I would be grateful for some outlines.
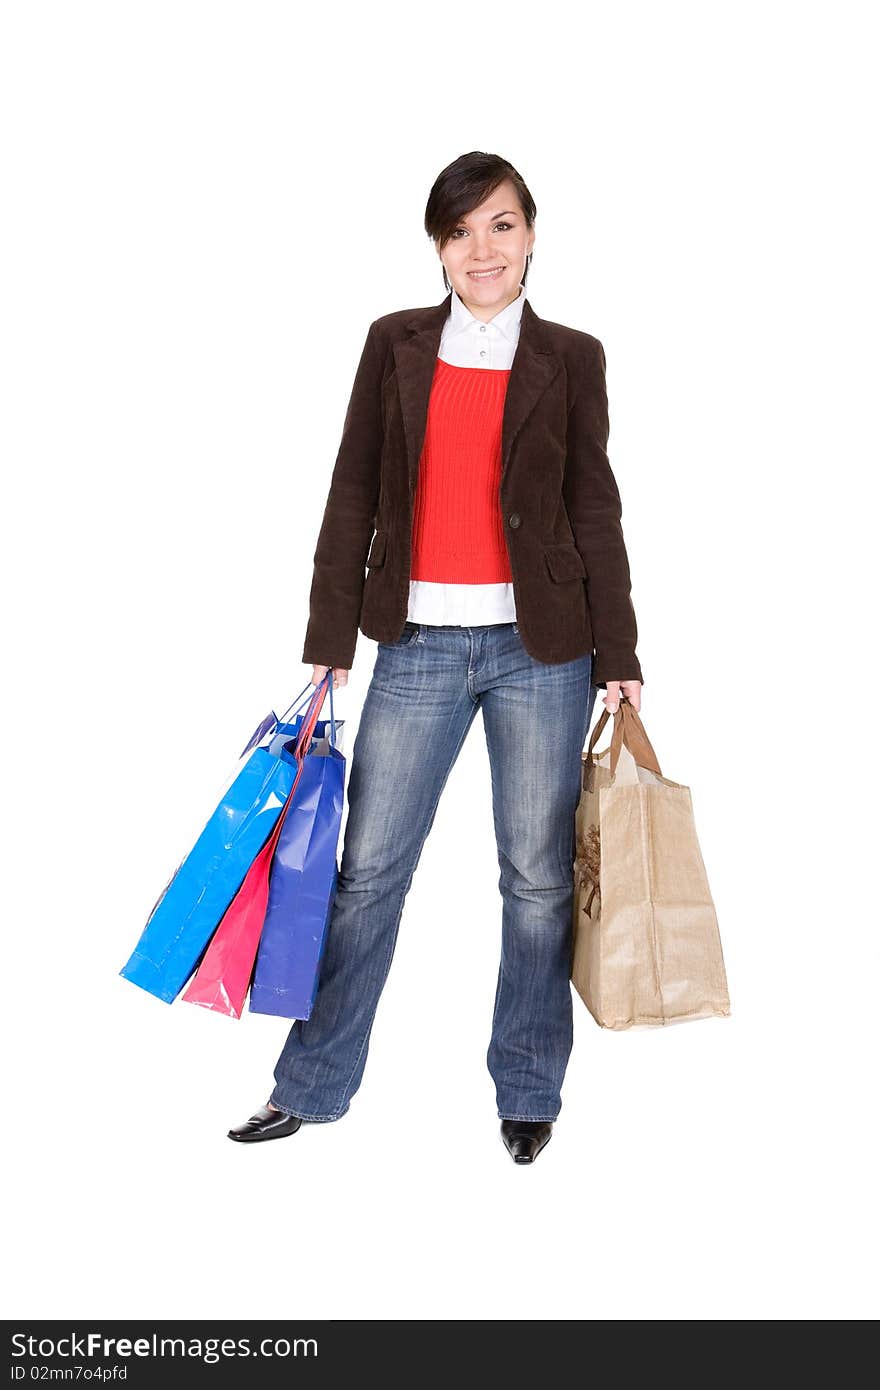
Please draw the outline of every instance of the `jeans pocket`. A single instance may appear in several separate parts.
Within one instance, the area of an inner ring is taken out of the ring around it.
[[[384,647],[388,649],[399,649],[408,647],[414,643],[418,637],[421,629],[420,624],[407,620],[402,631],[400,636],[394,642],[388,643],[378,643],[378,647]]]
[[[519,628],[517,623],[513,621],[512,625],[512,630],[515,635],[519,635]]]

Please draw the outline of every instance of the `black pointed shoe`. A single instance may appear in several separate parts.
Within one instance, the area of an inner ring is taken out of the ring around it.
[[[284,1137],[296,1132],[303,1122],[301,1118],[271,1108],[267,1105],[262,1107],[244,1123],[231,1129],[227,1134],[230,1139],[241,1142],[256,1142]]]
[[[552,1122],[545,1122],[505,1119],[501,1123],[501,1136],[516,1164],[531,1164],[552,1136]]]

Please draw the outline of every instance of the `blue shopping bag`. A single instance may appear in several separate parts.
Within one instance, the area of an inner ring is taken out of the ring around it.
[[[154,906],[136,947],[119,975],[169,1004],[174,1000],[196,968],[216,928],[242,884],[250,866],[267,841],[288,798],[297,773],[297,764],[286,747],[302,726],[303,715],[288,723],[288,715],[304,701],[299,697],[280,719],[272,712],[260,723],[239,758],[239,763],[195,845],[178,866]],[[313,741],[326,740],[326,721],[316,726]],[[310,683],[303,693],[314,699],[316,688]]]
[[[317,993],[322,956],[337,883],[338,868],[336,854],[343,809],[345,758],[339,750],[331,687],[331,735],[323,745],[314,744],[305,757],[295,799],[286,812],[271,865],[268,903],[261,934],[249,1002],[249,1011],[308,1020]]]

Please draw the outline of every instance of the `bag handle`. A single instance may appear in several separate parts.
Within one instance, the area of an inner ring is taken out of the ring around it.
[[[259,743],[263,736],[271,731],[281,723],[285,722],[289,713],[300,704],[302,700],[298,698],[279,719],[271,710],[254,732],[239,757],[243,758]],[[331,715],[331,745],[336,748],[336,728],[333,707],[333,688],[331,682],[330,689]],[[310,683],[304,690],[314,692],[317,688]]]
[[[614,727],[611,744],[610,771],[613,780],[616,773],[621,747],[625,745],[638,765],[662,777],[660,765],[637,712],[627,697],[622,696],[614,716]],[[592,791],[594,767],[593,751],[609,718],[609,711],[606,706],[592,732],[583,769],[582,788]]]
[[[309,691],[313,691],[312,699],[324,683],[328,680],[330,699],[330,717],[331,729],[330,740],[331,746],[336,747],[336,727],[333,700],[333,685],[332,681],[333,669],[331,667],[316,687],[310,682],[279,719],[278,723],[285,723],[289,714],[300,707],[304,702],[302,697]],[[320,708],[324,704],[322,699]]]
[[[302,773],[306,754],[310,746],[325,693],[322,688],[326,680],[330,680],[332,706],[332,668],[314,690],[293,749],[293,756],[298,767],[289,795],[266,845],[271,846],[268,857],[271,864],[287,813],[295,798],[295,792]]]
[[[335,745],[335,721],[333,717],[333,697],[332,688],[333,672],[331,667],[314,689],[293,749],[293,755],[299,762],[305,755],[305,751],[310,745],[316,723],[326,695],[325,683],[329,685],[331,708],[331,741]]]

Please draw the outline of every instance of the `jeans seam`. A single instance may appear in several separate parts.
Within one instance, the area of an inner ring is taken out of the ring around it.
[[[312,1114],[289,1109],[276,1101],[273,1092],[272,1103],[281,1112],[288,1115],[299,1118],[305,1121],[320,1122],[328,1122],[333,1121],[341,1117],[341,1113],[325,1115]]]
[[[533,1116],[518,1114],[503,1114],[499,1111],[498,1117],[503,1120],[526,1121],[537,1123],[554,1123],[558,1116]]]
[[[490,1039],[494,1035],[498,1011],[500,1006],[504,983],[504,957],[503,934],[502,930],[499,966],[498,984],[491,1022]],[[495,807],[497,803],[497,792],[495,772],[495,761],[491,755],[491,749],[489,749],[490,783],[493,806],[493,831],[497,839],[498,832],[495,817]],[[500,872],[499,888],[503,895],[503,883],[504,866],[501,860],[502,856],[499,849],[497,856]],[[502,913],[505,908],[502,901]]]

